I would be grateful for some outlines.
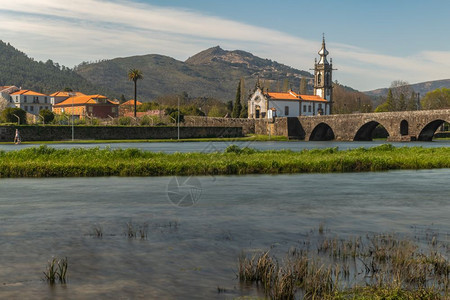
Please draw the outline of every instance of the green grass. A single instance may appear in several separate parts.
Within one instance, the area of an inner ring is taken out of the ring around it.
[[[45,146],[36,147],[14,151],[0,151],[0,177],[58,177],[113,176],[160,176],[183,175],[227,175],[260,174],[311,173],[380,171],[404,169],[417,169],[450,168],[450,147],[433,148],[409,147],[396,148],[388,144],[379,146],[367,149],[363,148],[341,151],[336,148],[306,150],[295,152],[290,150],[262,151],[234,146],[228,147],[224,152],[202,153],[176,153],[172,154],[143,151],[136,149],[101,149],[97,148],[89,149],[80,148],[68,149],[56,149]]]
[[[225,142],[234,141],[289,141],[288,137],[280,136],[273,136],[269,137],[268,135],[250,135],[243,137],[219,138],[203,138],[175,139],[141,139],[119,140],[81,140],[45,141],[34,141],[22,142],[22,144],[35,144],[39,145],[44,144],[85,144],[116,143],[145,143],[168,142],[218,142],[227,141]],[[0,142],[0,144],[15,144],[12,142]]]

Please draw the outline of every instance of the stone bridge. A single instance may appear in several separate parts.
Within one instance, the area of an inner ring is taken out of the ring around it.
[[[388,141],[431,141],[436,130],[445,122],[450,122],[450,109],[437,110],[410,111],[398,112],[374,113],[349,114],[318,116],[301,116],[297,118],[289,118],[287,125],[288,135],[303,138],[307,141],[331,140],[352,141],[371,141],[373,132],[378,125],[382,125],[388,133]]]

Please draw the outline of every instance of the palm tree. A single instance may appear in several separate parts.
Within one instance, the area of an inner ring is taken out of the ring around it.
[[[143,79],[143,74],[141,70],[135,69],[130,69],[128,72],[128,78],[129,80],[134,82],[134,116],[136,119],[137,113],[136,115],[137,107],[137,80]]]

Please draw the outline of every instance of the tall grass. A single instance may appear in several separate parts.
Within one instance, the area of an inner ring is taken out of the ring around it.
[[[449,299],[450,275],[450,262],[445,256],[447,246],[431,243],[428,248],[419,246],[414,240],[383,234],[344,239],[325,237],[319,233],[317,245],[317,249],[308,246],[303,249],[295,249],[287,254],[282,263],[278,263],[277,258],[271,255],[269,251],[250,255],[242,253],[238,261],[238,275],[240,280],[247,283],[261,284],[266,294],[272,299],[293,299],[298,296],[308,299]]]
[[[450,168],[450,147],[434,148],[410,147],[396,148],[390,145],[384,145],[368,149],[364,148],[340,151],[336,148],[305,150],[298,152],[287,150],[271,151],[262,151],[246,148],[231,146],[223,152],[203,153],[175,153],[171,154],[143,151],[136,149],[101,149],[97,148],[89,149],[80,148],[70,149],[59,149],[43,146],[8,152],[0,151],[0,177],[63,177],[106,176],[157,176],[180,175],[209,175],[307,173],[380,171],[399,169],[415,169]]]

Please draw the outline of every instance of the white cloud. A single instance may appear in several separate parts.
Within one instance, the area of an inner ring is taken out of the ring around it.
[[[320,46],[321,41],[310,41],[278,31],[254,26],[213,16],[205,15],[191,10],[178,8],[166,8],[128,1],[74,0],[69,2],[56,0],[16,0],[1,4],[0,11],[0,27],[2,31],[0,38],[39,60],[51,59],[62,64],[72,66],[83,61],[155,53],[171,56],[183,60],[197,52],[212,46],[219,45],[226,49],[239,49],[298,68],[307,70],[311,68]],[[328,47],[338,69],[334,78],[347,85],[360,89],[370,89],[389,85],[392,80],[401,79],[413,82],[444,78],[448,76],[445,71],[450,65],[450,52],[437,52],[425,51],[409,57],[401,57],[378,54],[355,46],[329,42]]]

